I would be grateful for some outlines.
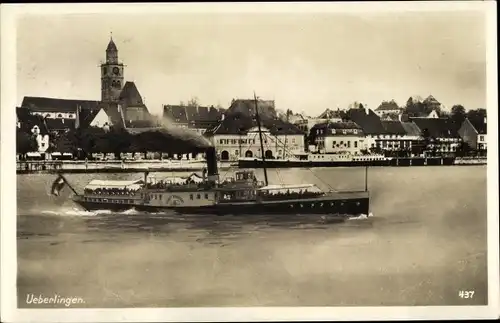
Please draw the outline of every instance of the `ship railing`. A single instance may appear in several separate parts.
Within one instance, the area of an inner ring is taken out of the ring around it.
[[[84,189],[84,194],[91,195],[107,195],[128,196],[133,196],[137,194],[139,190],[133,190],[125,188],[126,189],[114,188],[98,188],[96,189]]]
[[[262,192],[260,196],[263,200],[271,200],[290,199],[296,199],[311,198],[318,197],[324,195],[324,193],[322,192],[292,192],[282,193],[279,192],[275,193],[267,193],[262,194]]]

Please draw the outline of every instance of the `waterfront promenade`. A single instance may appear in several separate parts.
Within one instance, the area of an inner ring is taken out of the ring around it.
[[[160,172],[179,171],[202,171],[206,166],[205,162],[200,160],[193,160],[189,161],[183,160],[149,160],[127,161],[112,160],[102,161],[17,161],[16,174],[58,173],[62,171],[66,173],[131,173],[142,172],[149,170]],[[486,165],[487,158],[466,157],[464,158],[458,158],[454,161],[454,165],[458,166],[473,165]],[[217,163],[219,170],[228,170],[232,167],[237,167],[237,163],[227,161]]]
[[[202,171],[207,165],[202,161],[188,161],[152,160],[130,161],[109,160],[107,161],[17,161],[17,166],[16,170],[17,174],[50,173],[57,173],[62,171],[66,173],[127,173],[142,172],[149,170],[160,172],[177,171]],[[219,162],[217,167],[221,170],[228,170],[231,166],[231,162]]]

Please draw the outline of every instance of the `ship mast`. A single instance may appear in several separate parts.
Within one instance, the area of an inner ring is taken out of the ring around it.
[[[257,98],[255,92],[254,93],[254,98],[256,113],[256,120],[258,127],[260,142],[261,150],[261,154],[263,165],[265,183],[266,187],[268,184],[268,180],[267,171],[265,163],[265,156],[263,143],[263,139],[262,135],[260,118],[258,110],[258,105]]]

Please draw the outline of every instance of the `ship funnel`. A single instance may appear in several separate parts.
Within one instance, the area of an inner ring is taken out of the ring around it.
[[[218,180],[218,168],[217,164],[216,151],[214,147],[208,147],[206,151],[207,170],[208,180],[209,181],[214,181],[214,182]]]

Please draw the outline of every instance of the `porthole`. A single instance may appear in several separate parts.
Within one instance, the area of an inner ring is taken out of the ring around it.
[[[313,209],[315,204],[313,203],[312,203],[311,206]]]
[[[290,208],[293,208],[293,204],[290,204]]]
[[[320,203],[320,207],[323,207],[324,203]]]
[[[332,202],[331,201],[330,206],[334,206],[334,203]]]
[[[303,204],[300,204],[300,207],[303,208]]]
[[[360,202],[359,201],[355,204],[358,206],[360,206]]]

